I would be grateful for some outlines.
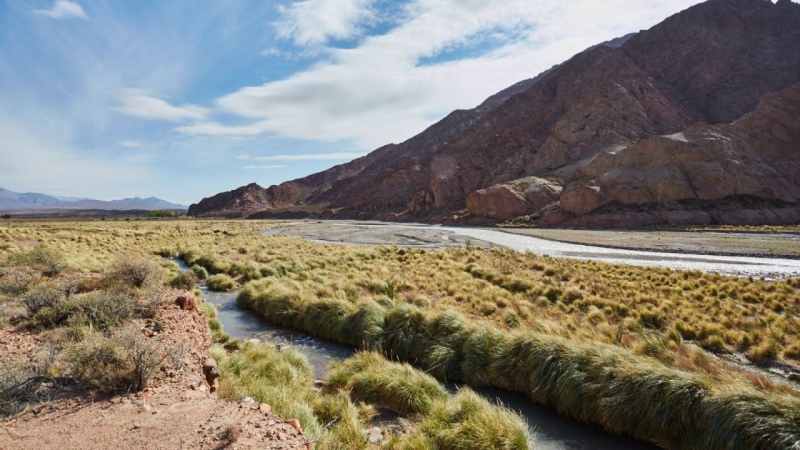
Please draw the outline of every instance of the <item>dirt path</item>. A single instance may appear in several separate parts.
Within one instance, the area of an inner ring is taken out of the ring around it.
[[[91,449],[219,449],[223,448],[240,449],[305,450],[307,441],[291,422],[285,422],[270,412],[268,406],[249,401],[234,403],[218,399],[210,390],[202,374],[202,365],[206,358],[212,341],[205,317],[199,310],[183,311],[172,305],[160,312],[156,320],[165,325],[159,337],[173,343],[182,342],[187,351],[182,369],[163,371],[156,376],[149,388],[141,393],[93,399],[80,390],[67,388],[54,401],[33,407],[19,417],[8,419],[0,425],[0,450]],[[31,361],[41,349],[42,336],[10,328],[0,330],[0,347],[6,363]]]

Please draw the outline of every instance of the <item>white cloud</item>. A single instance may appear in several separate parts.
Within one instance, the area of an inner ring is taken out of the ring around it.
[[[365,150],[390,142],[399,142],[421,131],[434,120],[455,109],[473,107],[490,95],[518,81],[532,77],[593,44],[653,25],[668,15],[698,2],[694,0],[663,2],[659,0],[576,0],[569,2],[558,0],[508,0],[501,2],[477,0],[415,0],[405,6],[402,23],[384,34],[364,38],[357,47],[349,49],[326,48],[328,59],[285,79],[240,89],[216,100],[217,107],[242,119],[235,123],[208,121],[179,128],[180,133],[240,137],[271,133],[285,137],[329,142],[350,141]],[[432,58],[452,50],[467,49],[488,39],[498,45],[465,57],[438,61]],[[288,20],[287,29],[295,30],[291,36],[299,43],[319,42],[334,35],[326,31],[318,36],[302,34],[300,30],[311,30],[311,25],[300,27],[297,20]],[[309,8],[312,0],[290,6]]]
[[[279,37],[292,40],[296,45],[303,46],[324,44],[330,39],[350,39],[361,35],[359,25],[373,16],[371,6],[374,0],[304,0],[295,2],[288,6],[279,6],[279,10],[285,19],[274,24]]]
[[[260,161],[312,161],[335,160],[351,160],[365,155],[367,153],[361,152],[336,152],[334,153],[308,154],[278,155],[266,156],[251,156],[246,154],[238,156],[237,159]]]
[[[189,104],[178,106],[172,105],[166,101],[150,95],[142,90],[129,88],[122,91],[120,98],[121,105],[115,108],[116,111],[128,115],[150,120],[162,120],[179,122],[189,120],[203,120],[210,111],[206,108]]]
[[[135,140],[126,140],[119,142],[119,145],[123,147],[130,148],[135,148],[143,146],[141,145],[143,144],[139,141]]]
[[[52,18],[59,19],[77,18],[88,19],[88,17],[82,7],[78,4],[74,2],[65,0],[56,0],[52,7],[49,9],[38,9],[33,11],[34,14],[40,15]]]
[[[247,170],[264,170],[281,169],[287,167],[284,165],[249,165],[249,166],[242,167]]]

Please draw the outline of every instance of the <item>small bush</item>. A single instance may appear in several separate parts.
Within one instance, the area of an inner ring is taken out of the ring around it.
[[[195,275],[197,279],[202,280],[204,280],[208,278],[208,271],[203,267],[199,265],[195,265],[191,266],[190,271]]]
[[[225,274],[220,273],[212,276],[208,278],[207,283],[208,289],[215,291],[226,292],[234,290],[236,288],[237,284],[231,277]]]
[[[119,258],[112,266],[110,270],[106,275],[106,281],[110,283],[138,288],[144,286],[148,281],[160,279],[160,270],[157,264],[151,260],[140,257],[130,257],[128,258]]]
[[[120,325],[125,321],[133,316],[137,303],[136,298],[123,291],[96,291],[84,295],[68,297],[50,306],[39,309],[31,318],[32,325],[47,328],[63,325],[69,323],[75,325],[91,325],[97,329],[104,330]]]
[[[187,290],[191,290],[194,288],[197,278],[193,271],[184,271],[174,277],[170,282],[170,286],[177,289]]]
[[[56,307],[66,299],[64,290],[55,285],[50,283],[42,283],[37,285],[21,297],[21,302],[27,309],[30,315],[35,314],[45,308],[52,308]]]
[[[145,338],[134,326],[121,330],[109,338],[97,333],[93,333],[82,341],[67,349],[67,359],[72,377],[84,383],[94,390],[105,392],[141,391],[145,388],[152,377],[164,363],[176,364],[181,358],[182,348],[168,348],[153,339]]]
[[[33,268],[39,271],[44,275],[49,277],[54,276],[62,272],[67,266],[66,261],[62,255],[58,251],[42,246],[38,246],[31,250],[14,255],[11,259],[11,264],[23,265]]]

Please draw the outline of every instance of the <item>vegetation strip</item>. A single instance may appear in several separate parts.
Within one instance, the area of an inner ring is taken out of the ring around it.
[[[477,325],[453,313],[427,314],[415,306],[403,304],[383,306],[371,300],[355,304],[333,299],[315,300],[277,288],[271,280],[249,282],[238,296],[239,304],[257,311],[270,321],[339,342],[380,351],[388,357],[409,361],[444,380],[468,383],[473,386],[489,385],[524,393],[532,400],[553,406],[561,413],[582,421],[596,424],[613,433],[621,433],[671,448],[787,449],[800,444],[800,401],[794,398],[772,395],[742,385],[717,387],[706,377],[690,374],[639,358],[620,348],[602,344],[582,345],[557,336],[528,332],[504,333],[490,326]]]

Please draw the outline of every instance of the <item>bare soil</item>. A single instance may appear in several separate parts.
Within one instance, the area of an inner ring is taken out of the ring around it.
[[[155,320],[164,326],[157,334],[142,324],[143,334],[153,339],[163,339],[170,343],[182,343],[185,353],[183,368],[176,370],[162,370],[143,392],[107,397],[95,397],[79,386],[68,384],[48,387],[58,391],[53,400],[30,407],[22,414],[0,423],[0,450],[36,450],[69,448],[94,449],[124,448],[173,449],[247,449],[251,448],[290,450],[311,449],[295,421],[285,421],[271,413],[269,406],[249,401],[234,403],[217,398],[202,375],[202,364],[208,356],[212,338],[204,315],[198,310],[183,311],[171,304],[159,312]],[[0,331],[0,351],[4,363],[35,361],[46,339],[43,334],[7,326]]]
[[[501,228],[506,232],[562,242],[613,248],[667,252],[718,255],[775,257],[796,259],[800,258],[800,235],[793,233],[770,233],[711,231],[644,231],[545,229],[511,228]]]

